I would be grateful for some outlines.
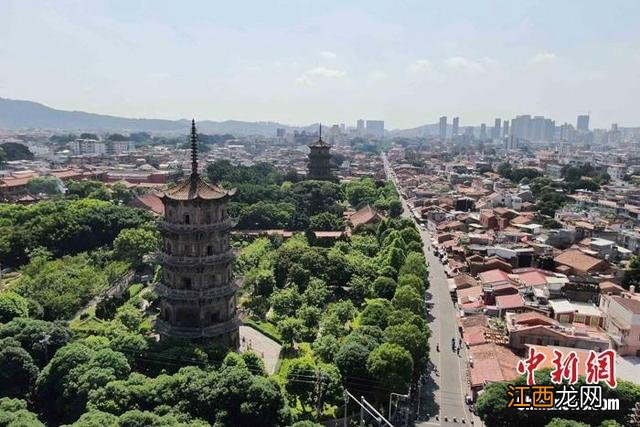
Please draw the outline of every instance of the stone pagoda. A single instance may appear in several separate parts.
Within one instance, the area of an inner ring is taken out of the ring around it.
[[[322,126],[320,126],[319,139],[315,142],[309,145],[310,151],[308,158],[308,171],[307,178],[315,180],[334,180],[334,177],[331,171],[332,167],[330,162],[331,156],[330,152],[331,146],[322,139]]]
[[[238,347],[239,323],[236,312],[236,295],[238,284],[233,275],[234,253],[230,245],[230,231],[232,224],[227,214],[227,201],[235,193],[235,189],[226,190],[204,181],[198,171],[197,146],[197,131],[193,120],[191,131],[191,146],[192,168],[190,176],[181,182],[159,194],[165,209],[165,218],[158,226],[164,240],[161,255],[163,271],[162,279],[156,289],[161,298],[161,311],[155,327],[161,338],[173,337],[205,342],[219,342],[234,349]]]

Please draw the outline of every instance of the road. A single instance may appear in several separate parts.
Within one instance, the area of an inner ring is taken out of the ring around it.
[[[455,337],[457,346],[459,337],[458,328],[456,320],[456,311],[449,293],[447,278],[442,264],[433,254],[431,250],[431,237],[428,231],[418,227],[423,241],[425,256],[429,266],[429,278],[430,286],[425,298],[429,302],[433,304],[427,320],[431,330],[430,347],[430,359],[432,363],[426,383],[422,388],[420,410],[416,426],[467,424],[481,425],[480,421],[470,413],[464,399],[468,391],[466,372],[466,352],[463,348],[459,355],[451,349],[451,338]],[[382,156],[387,177],[393,181],[397,188],[399,187],[385,155]],[[402,195],[403,216],[415,219]]]

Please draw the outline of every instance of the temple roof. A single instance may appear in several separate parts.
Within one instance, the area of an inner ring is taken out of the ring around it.
[[[321,139],[321,138],[319,139],[313,143],[308,145],[311,148],[317,148],[315,147],[321,148],[325,147],[329,148],[332,146]]]
[[[236,189],[227,190],[217,186],[208,183],[204,181],[198,172],[197,153],[197,133],[195,125],[195,120],[193,120],[191,131],[191,146],[192,170],[191,175],[176,185],[165,190],[158,194],[159,199],[184,200],[192,200],[196,199],[211,200],[220,199],[231,196],[236,193]]]
[[[325,142],[322,138],[322,126],[320,123],[319,132],[319,139],[313,143],[308,145],[308,147],[313,148],[325,148],[323,147],[331,148],[331,145]]]
[[[220,199],[235,194],[236,189],[227,190],[217,186],[209,184],[202,179],[199,174],[192,174],[188,178],[182,181],[175,186],[163,191],[159,196],[161,199],[184,200],[189,200],[198,199],[209,200]]]

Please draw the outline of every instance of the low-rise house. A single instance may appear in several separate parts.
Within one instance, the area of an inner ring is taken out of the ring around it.
[[[499,295],[495,297],[495,304],[498,312],[498,316],[502,317],[508,312],[521,312],[526,309],[524,299],[519,293],[514,293],[516,294]]]
[[[520,376],[516,370],[517,363],[519,362],[520,358],[508,348],[492,343],[486,343],[473,346],[469,348],[469,378],[474,401],[477,396],[478,392],[483,389],[486,385],[495,382],[502,382],[514,380]]]
[[[366,205],[351,215],[348,219],[353,229],[356,229],[366,224],[375,224],[381,221],[385,217],[375,209],[368,205]]]
[[[584,302],[570,301],[566,299],[554,299],[549,301],[549,305],[552,311],[553,318],[561,323],[573,324],[574,323],[579,323],[596,327],[602,326],[605,317],[603,313],[598,307],[593,304]]]
[[[544,345],[551,345],[576,348],[590,349],[600,351],[609,348],[609,341],[607,336],[596,328],[579,325],[562,325],[558,321],[538,312],[531,311],[518,314],[514,313],[506,313],[506,321],[510,347],[516,349],[525,349],[527,344]]]
[[[608,269],[609,265],[607,261],[590,256],[577,249],[568,249],[553,259],[557,266],[556,269],[561,272],[566,274],[585,275],[590,275],[594,273],[606,271]]]
[[[458,290],[465,289],[476,286],[480,286],[476,279],[471,276],[467,274],[460,274],[452,278],[448,279],[448,284],[450,292],[454,293]]]
[[[459,325],[459,329],[462,335],[465,344],[469,347],[486,343],[485,332],[487,330],[488,322],[487,316],[480,314],[460,317],[458,321]]]
[[[640,297],[633,294],[623,294],[626,296],[608,295],[603,295],[600,301],[600,308],[605,313],[605,318],[603,327],[611,339],[614,348],[621,356],[630,355],[634,355],[640,357]]]

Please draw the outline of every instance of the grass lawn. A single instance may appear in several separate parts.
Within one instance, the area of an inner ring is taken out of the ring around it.
[[[276,341],[276,342],[281,343],[282,341],[281,335],[274,324],[267,321],[264,321],[254,317],[248,317],[243,319],[243,323],[248,326],[250,326]]]

